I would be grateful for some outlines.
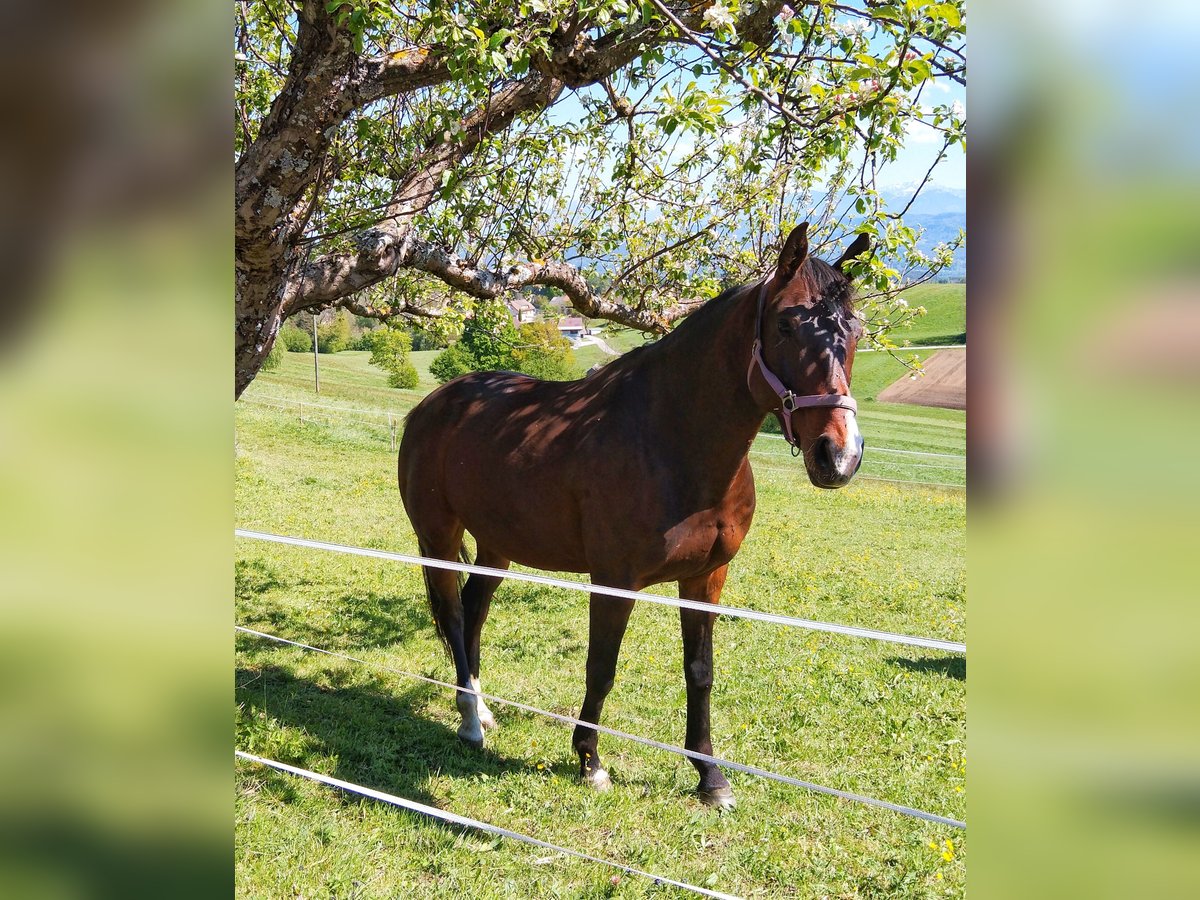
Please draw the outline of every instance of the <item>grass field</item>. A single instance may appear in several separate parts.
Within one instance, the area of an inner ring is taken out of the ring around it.
[[[925,306],[927,314],[916,319],[911,327],[896,329],[890,337],[901,346],[953,344],[966,343],[966,284],[924,284],[906,291],[903,296],[912,307]],[[609,327],[602,332],[604,339],[616,352],[624,352],[642,344],[647,339],[644,334],[630,329]],[[894,372],[887,383],[903,374],[903,367],[893,360],[891,366],[862,363],[868,358],[887,354],[862,354],[856,373],[856,393],[862,393],[857,381],[863,378],[862,369]],[[610,358],[596,347],[590,346],[574,351],[578,370],[583,373],[592,365]],[[876,387],[872,381],[871,397],[887,384]]]
[[[322,389],[319,397],[313,393],[312,354],[288,353],[278,371],[261,374],[244,395],[252,402],[267,399],[286,402],[294,411],[300,402],[309,403],[304,420],[349,429],[351,417],[364,418],[376,424],[357,430],[362,436],[373,435],[387,447],[387,413],[392,413],[397,421],[436,384],[427,367],[439,351],[424,351],[411,354],[420,378],[420,386],[411,392],[389,388],[381,371],[369,365],[367,352],[350,351],[321,355]],[[963,455],[965,445],[965,414],[961,411],[877,403],[874,395],[907,371],[902,363],[885,353],[865,353],[856,358],[853,387],[860,404],[860,422],[869,448],[861,474],[876,477],[963,485],[966,473],[962,459],[923,458],[885,452],[871,453],[871,447]],[[756,443],[756,458],[764,465],[794,467],[778,434],[766,434]],[[771,417],[766,424],[777,433],[779,428]],[[317,403],[337,409],[321,409]]]
[[[242,540],[236,544],[236,622],[362,658],[372,665],[358,665],[241,635],[236,640],[236,745],[241,749],[431,804],[656,873],[745,896],[958,897],[965,893],[965,833],[731,772],[740,804],[732,814],[718,816],[692,798],[695,770],[679,757],[602,735],[601,752],[616,782],[613,792],[597,796],[577,783],[568,727],[492,704],[500,725],[483,752],[460,746],[452,695],[377,668],[383,666],[447,679],[453,671],[432,630],[418,570],[395,564]],[[716,628],[713,732],[716,754],[827,785],[965,819],[965,662],[943,654],[723,618]],[[962,492],[858,480],[838,493],[814,490],[778,439],[762,437],[753,457],[760,496],[755,524],[733,566],[723,599],[728,604],[958,641],[965,636],[965,500]],[[236,891],[247,897],[667,897],[681,892],[628,876],[612,881],[614,870],[457,829],[246,763],[236,764]],[[289,353],[279,372],[260,374],[236,410],[236,522],[241,527],[406,552],[417,550],[396,490],[385,416],[405,412],[424,391],[393,391],[360,353],[322,357],[322,393],[312,395],[311,356]],[[574,716],[582,697],[587,605],[584,595],[509,581],[500,588],[484,633],[483,687],[496,694]],[[677,614],[648,604],[635,610],[603,721],[612,726],[674,744],[682,743],[685,708]],[[866,409],[862,425],[869,444],[963,453],[965,418],[913,407]],[[415,354],[426,390],[428,354]],[[286,409],[259,405],[283,397]],[[302,424],[297,403],[309,404]]]
[[[931,283],[918,286],[904,292],[903,297],[911,307],[925,306],[927,314],[915,320],[911,328],[896,329],[891,338],[898,344],[930,345],[966,343],[966,284],[941,284]]]

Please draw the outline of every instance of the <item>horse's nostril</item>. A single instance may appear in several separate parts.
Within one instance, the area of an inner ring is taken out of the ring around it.
[[[814,447],[814,458],[818,465],[825,469],[830,470],[834,468],[833,440],[827,435],[822,435],[817,441]]]

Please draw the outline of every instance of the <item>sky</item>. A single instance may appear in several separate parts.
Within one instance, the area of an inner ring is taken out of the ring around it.
[[[904,146],[893,163],[880,173],[880,184],[885,187],[921,181],[943,143],[940,134],[929,127],[914,123],[910,130]],[[932,183],[950,188],[966,189],[966,158],[963,149],[957,145],[947,150],[947,156],[933,173]],[[944,80],[940,80],[927,88],[925,97],[932,103],[937,105],[958,100],[966,108],[966,93],[964,87],[955,83],[946,84]]]

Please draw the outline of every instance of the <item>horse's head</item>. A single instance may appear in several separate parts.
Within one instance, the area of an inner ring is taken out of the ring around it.
[[[760,302],[761,376],[756,376],[753,362],[750,374],[751,390],[779,417],[789,440],[802,451],[810,482],[821,488],[837,488],[848,484],[861,464],[864,443],[856,421],[854,401],[850,397],[851,372],[861,325],[853,310],[853,285],[844,270],[847,262],[869,249],[868,236],[860,235],[833,266],[808,255],[807,223],[796,228],[785,242],[773,278],[762,287]]]

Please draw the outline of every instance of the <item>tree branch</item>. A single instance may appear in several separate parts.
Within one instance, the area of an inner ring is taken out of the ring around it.
[[[376,265],[368,269],[365,257],[338,269],[330,268],[330,259],[310,264],[300,277],[307,285],[288,306],[285,314],[331,306],[343,306],[362,315],[372,315],[371,308],[358,293],[371,285],[402,270],[423,272],[464,293],[480,299],[496,299],[531,285],[545,285],[557,288],[569,297],[574,308],[586,316],[604,319],[643,331],[665,334],[670,323],[692,312],[699,304],[677,303],[660,312],[607,300],[593,292],[583,275],[577,268],[561,261],[529,261],[499,272],[479,267],[436,245],[410,233],[399,247],[388,241],[387,250],[368,256]],[[408,312],[429,315],[429,310],[391,308],[389,314]],[[334,285],[333,290],[320,290],[319,285]]]
[[[806,123],[780,102],[777,98],[773,98],[768,94],[745,79],[737,69],[728,63],[717,54],[695,33],[660,0],[650,0],[651,4],[658,9],[679,32],[684,39],[698,48],[722,70],[748,92],[758,97],[765,103],[794,124],[804,127]]]
[[[293,215],[303,195],[316,176],[315,162],[323,157],[339,127],[353,110],[378,99],[447,81],[451,75],[440,53],[422,48],[365,59],[354,53],[348,31],[337,26],[325,8],[324,0],[307,0],[298,14],[298,32],[285,83],[259,129],[257,137],[237,161],[235,171],[235,224],[238,241],[245,247],[260,242],[266,253],[278,228],[294,226],[299,217]]]
[[[619,322],[641,330],[664,332],[669,322],[691,311],[693,305],[675,304],[660,314],[600,299],[593,294],[577,270],[564,263],[530,264],[505,274],[491,273],[468,266],[447,250],[433,247],[412,234],[411,220],[435,200],[443,174],[461,163],[490,134],[505,130],[520,113],[548,108],[566,86],[581,87],[599,82],[637,57],[647,45],[682,39],[703,43],[674,13],[652,0],[681,32],[680,38],[666,35],[658,23],[593,39],[582,30],[563,28],[560,49],[534,60],[530,75],[505,87],[461,123],[461,132],[447,140],[435,141],[413,162],[410,175],[400,181],[392,201],[378,223],[354,237],[354,250],[327,254],[302,267],[290,280],[284,295],[284,313],[338,303],[405,268],[423,270],[474,296],[493,297],[529,284],[550,284],[563,290],[583,314]],[[357,98],[384,95],[372,93],[419,84],[422,79],[440,77],[425,51],[412,51],[368,62],[374,73]],[[739,22],[757,35],[770,27],[780,4],[769,0]],[[703,9],[690,7],[683,17],[697,26],[702,21]]]
[[[424,48],[415,48],[364,60],[359,63],[351,98],[354,109],[380,99],[439,84],[449,80],[451,76],[443,54],[434,49]]]

